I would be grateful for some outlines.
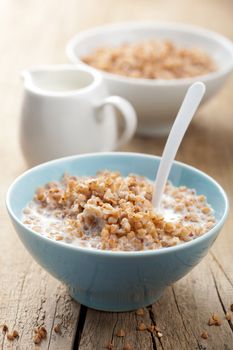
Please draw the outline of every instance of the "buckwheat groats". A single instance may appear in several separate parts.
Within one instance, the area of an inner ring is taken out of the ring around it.
[[[158,249],[172,246],[192,240],[203,234],[215,225],[215,220],[213,211],[203,195],[197,195],[195,191],[186,187],[176,187],[168,182],[165,189],[159,214],[155,212],[151,202],[152,196],[152,184],[146,178],[131,174],[123,178],[119,172],[102,171],[93,177],[76,177],[65,174],[60,182],[51,182],[38,189],[34,198],[23,211],[23,223],[38,234],[44,235],[54,240],[69,243],[81,247],[87,247],[96,249],[122,251],[132,251]]]
[[[148,40],[140,42],[128,44],[124,44],[116,47],[99,47],[88,55],[81,58],[83,62],[96,68],[107,72],[135,78],[160,79],[169,79],[186,78],[204,75],[217,70],[217,68],[215,63],[209,55],[199,48],[184,48],[176,46],[169,40]]]

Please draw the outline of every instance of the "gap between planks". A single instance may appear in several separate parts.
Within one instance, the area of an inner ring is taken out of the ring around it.
[[[18,284],[15,301],[13,305],[6,304],[1,313],[1,323],[6,322],[10,329],[14,328],[18,330],[20,335],[19,339],[12,344],[11,349],[20,350],[32,350],[34,345],[32,341],[33,328],[43,324],[48,332],[47,340],[42,342],[40,348],[42,350],[67,350],[72,348],[82,350],[105,349],[107,344],[112,341],[116,350],[122,350],[126,343],[131,345],[133,350],[167,350],[174,349],[185,350],[189,349],[196,350],[204,349],[213,350],[232,350],[229,344],[233,344],[232,323],[223,318],[233,300],[233,291],[231,283],[217,261],[210,255],[187,276],[166,290],[160,300],[146,309],[143,317],[136,315],[135,311],[126,313],[109,313],[97,311],[81,306],[70,298],[65,288],[58,282],[48,275],[34,263],[25,265],[25,270]],[[141,321],[146,325],[155,324],[161,329],[163,337],[159,339],[148,331],[139,332],[136,328]],[[212,313],[218,313],[224,322],[221,327],[207,326],[208,320]],[[53,328],[56,323],[62,324],[62,336],[54,335]],[[9,343],[1,334],[0,339],[1,349],[9,349]],[[115,336],[120,328],[125,329],[126,335],[123,339]],[[199,336],[203,330],[207,330],[209,337],[206,341]],[[31,282],[34,275],[38,275],[37,284]],[[10,310],[14,311],[11,315]]]
[[[134,312],[124,313],[108,313],[87,309],[85,322],[79,341],[78,346],[74,349],[85,350],[97,350],[106,349],[106,345],[112,341],[116,350],[123,350],[124,344],[130,344],[133,350],[169,350],[173,349],[182,350],[232,350],[233,339],[232,324],[225,319],[225,314],[229,309],[230,305],[233,301],[233,289],[225,275],[210,255],[206,259],[187,276],[172,286],[167,288],[160,300],[151,306],[145,309],[145,313],[143,317],[139,316]],[[137,327],[140,322],[147,324],[156,324],[161,330],[163,337],[159,340],[156,335],[146,331],[143,332],[137,331]],[[217,313],[221,317],[223,324],[219,327],[213,326],[211,327],[207,325],[209,319],[213,313]],[[117,331],[122,328],[126,331],[126,335],[123,339],[116,336]],[[206,340],[201,338],[201,334],[205,329],[210,337]],[[210,265],[214,273],[210,273]],[[216,280],[218,286],[216,289]]]

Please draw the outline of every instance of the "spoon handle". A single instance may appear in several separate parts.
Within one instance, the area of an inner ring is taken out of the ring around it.
[[[159,206],[166,182],[173,162],[181,142],[188,127],[200,103],[205,92],[205,85],[201,82],[196,82],[190,86],[186,94],[178,113],[169,135],[164,149],[157,173],[155,181],[152,202],[155,208],[155,209],[159,210]]]

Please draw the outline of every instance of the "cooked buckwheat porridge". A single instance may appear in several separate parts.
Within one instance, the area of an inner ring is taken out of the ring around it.
[[[96,249],[120,251],[132,251],[158,249],[172,246],[190,241],[202,235],[215,225],[215,219],[213,210],[207,202],[205,196],[196,194],[195,190],[182,186],[178,188],[167,182],[161,205],[160,212],[156,213],[151,202],[153,186],[151,182],[144,177],[132,174],[123,178],[119,172],[102,171],[93,177],[78,177],[65,174],[60,182],[51,182],[38,189],[33,199],[23,211],[23,223],[37,234],[41,234],[53,240],[61,241],[81,247],[87,247]]]
[[[198,48],[184,48],[176,46],[169,40],[147,40],[145,41],[128,44],[123,44],[116,47],[100,47],[96,49],[88,55],[81,58],[83,62],[96,68],[107,72],[135,78],[160,79],[173,79],[186,78],[204,75],[216,71],[217,68],[215,63],[211,57],[205,52]]]

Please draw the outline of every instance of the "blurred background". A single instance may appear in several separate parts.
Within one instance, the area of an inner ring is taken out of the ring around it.
[[[15,164],[9,164],[9,159],[16,159],[22,171],[25,166],[19,147],[18,136],[19,113],[21,105],[23,86],[20,76],[20,72],[23,68],[41,64],[69,63],[65,53],[66,44],[76,33],[91,27],[109,23],[132,20],[145,20],[174,21],[198,25],[211,29],[231,38],[233,31],[232,25],[233,5],[232,0],[141,0],[119,0],[115,1],[105,0],[53,0],[49,0],[42,2],[34,0],[23,0],[19,1],[11,0],[0,0],[0,50],[1,54],[0,77],[1,133],[0,148],[0,154],[4,155],[2,160],[3,168],[12,174],[16,169]],[[202,128],[202,138],[206,134],[205,130],[214,118],[216,125],[215,131],[221,123],[220,113],[225,113],[225,120],[230,120],[229,109],[223,110],[225,104],[221,103],[221,111],[217,106],[222,97],[226,103],[231,103],[231,90],[229,86],[233,83],[230,79],[219,94],[200,111],[203,118],[203,124],[196,123],[197,117],[191,128]],[[154,140],[143,140],[138,137],[135,145],[133,140],[130,145],[123,149],[147,152],[146,151],[151,149]],[[155,152],[160,154],[165,140],[158,139],[155,148]],[[228,132],[229,127],[220,125],[224,132]],[[10,141],[10,146],[6,153],[6,148]],[[218,136],[212,134],[213,138]],[[199,144],[198,139],[195,144]],[[18,168],[17,173],[21,172]]]

